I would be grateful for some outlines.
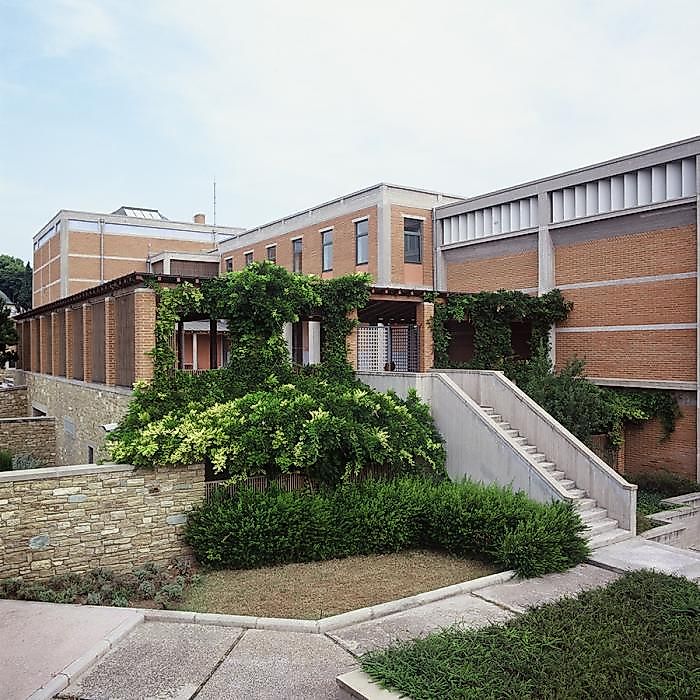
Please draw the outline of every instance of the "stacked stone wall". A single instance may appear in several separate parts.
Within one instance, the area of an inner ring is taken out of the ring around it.
[[[27,391],[27,387],[9,387],[11,388],[0,389],[0,418],[8,418],[25,417],[29,415],[29,407]]]
[[[0,418],[0,450],[5,450],[13,454],[30,455],[47,466],[54,466],[56,462],[56,432],[55,419],[51,417],[25,417],[21,418]],[[2,508],[0,504],[0,518]]]
[[[166,565],[172,558],[192,555],[182,536],[187,512],[204,499],[204,469],[202,465],[146,470],[124,465],[87,465],[4,473],[0,473],[0,578],[19,576],[29,579],[40,579],[67,572],[79,572],[102,566],[118,571],[128,571],[148,561]]]

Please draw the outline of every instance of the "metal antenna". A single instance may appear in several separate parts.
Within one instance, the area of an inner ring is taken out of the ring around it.
[[[213,186],[213,225],[216,226],[216,180],[214,175]]]

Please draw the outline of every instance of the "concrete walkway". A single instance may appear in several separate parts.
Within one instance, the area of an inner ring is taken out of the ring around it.
[[[98,653],[107,649],[142,621],[144,616],[139,611],[120,608],[50,604],[26,601],[0,600],[0,697],[4,700],[23,700],[36,693],[35,698],[52,697],[68,680],[62,672],[67,669],[75,671],[91,666]]]
[[[700,581],[700,553],[663,544],[640,537],[630,539],[595,550],[587,560],[594,564],[616,572],[626,572],[643,569],[652,569],[661,573],[683,576],[692,581]]]

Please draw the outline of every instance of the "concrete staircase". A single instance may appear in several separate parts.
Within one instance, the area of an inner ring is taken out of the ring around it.
[[[585,490],[578,488],[574,480],[570,479],[565,472],[555,462],[548,460],[547,456],[538,450],[537,446],[530,444],[526,436],[521,435],[517,428],[509,424],[493,407],[481,405],[481,409],[494,423],[497,428],[521,451],[528,455],[530,459],[537,463],[538,468],[547,472],[549,477],[557,481],[559,486],[563,488],[567,496],[573,503],[586,527],[586,535],[590,548],[594,550],[632,537],[632,533],[628,530],[620,528],[617,520],[608,517],[608,511],[598,506],[597,501],[589,496]]]

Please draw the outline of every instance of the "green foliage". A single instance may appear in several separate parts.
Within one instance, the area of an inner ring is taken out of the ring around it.
[[[12,458],[12,470],[26,470],[46,467],[46,464],[42,461],[29,454],[15,454]]]
[[[21,259],[7,255],[0,255],[0,291],[4,292],[17,307],[24,311],[28,310],[32,308],[32,269],[29,263],[24,263]]]
[[[570,504],[560,503],[542,505],[529,500],[525,494],[494,485],[486,486],[468,481],[459,483],[405,477],[391,481],[366,481],[319,492],[285,492],[272,488],[263,493],[242,489],[232,497],[222,496],[193,510],[188,517],[186,537],[201,562],[217,567],[250,568],[283,563],[322,560],[356,555],[386,553],[412,548],[440,549],[456,556],[480,556],[506,568],[514,568],[525,577],[565,569],[583,560],[589,550],[581,536],[583,525]]]
[[[12,361],[16,358],[16,354],[12,351],[8,350],[8,347],[15,345],[18,338],[14,323],[10,317],[10,311],[3,300],[0,298],[0,367],[7,361]]]
[[[572,358],[559,372],[555,372],[550,361],[547,348],[543,343],[528,362],[511,365],[508,374],[529,396],[582,441],[589,442],[592,435],[606,433],[613,447],[620,448],[624,440],[624,427],[626,423],[643,421],[658,417],[664,428],[666,437],[673,431],[676,419],[680,414],[678,403],[671,392],[658,390],[625,390],[599,387],[588,380],[584,374],[584,361]]]
[[[12,453],[6,450],[0,450],[0,471],[9,471],[13,469],[12,460]]]
[[[132,573],[121,574],[105,568],[96,568],[83,573],[71,573],[54,576],[44,581],[36,582],[25,582],[21,577],[0,580],[0,599],[36,600],[45,602],[86,604],[91,605],[109,605],[121,607],[129,607],[130,603],[145,600],[152,600],[164,607],[181,598],[185,589],[194,579],[189,566],[184,574],[180,570],[179,561],[174,561],[172,567],[167,569],[151,563],[135,568]]]
[[[629,481],[638,485],[640,491],[650,492],[657,494],[662,498],[667,498],[694,492],[700,491],[700,483],[691,480],[664,469],[658,471],[627,475]]]
[[[577,698],[604,698],[608,700],[626,700],[630,698],[700,698],[700,639],[697,628],[700,611],[700,589],[688,580],[647,571],[628,574],[604,588],[589,591],[532,609],[504,624],[487,626],[477,630],[458,626],[419,639],[367,654],[361,660],[362,669],[382,685],[418,700],[469,700],[517,698],[521,700]]]
[[[215,470],[237,481],[262,472],[271,478],[294,471],[302,471],[315,480],[331,485],[354,478],[365,466],[380,465],[393,474],[429,472],[442,474],[444,469],[444,449],[427,407],[413,393],[404,401],[393,393],[381,394],[359,383],[335,383],[299,376],[294,384],[278,384],[272,380],[258,391],[249,392],[233,400],[202,406],[191,402],[187,411],[174,411],[135,430],[123,430],[118,441],[112,443],[112,458],[139,466],[199,463],[209,457]]]
[[[515,322],[530,321],[532,325],[530,345],[533,350],[547,341],[549,331],[553,324],[564,320],[573,306],[567,302],[559,290],[555,289],[541,296],[532,296],[516,291],[481,292],[472,294],[449,294],[443,304],[436,304],[432,327],[436,367],[452,367],[448,354],[450,335],[445,326],[447,320],[468,321],[474,327],[474,357],[466,366],[475,369],[504,369],[515,359],[511,343],[511,324]]]

